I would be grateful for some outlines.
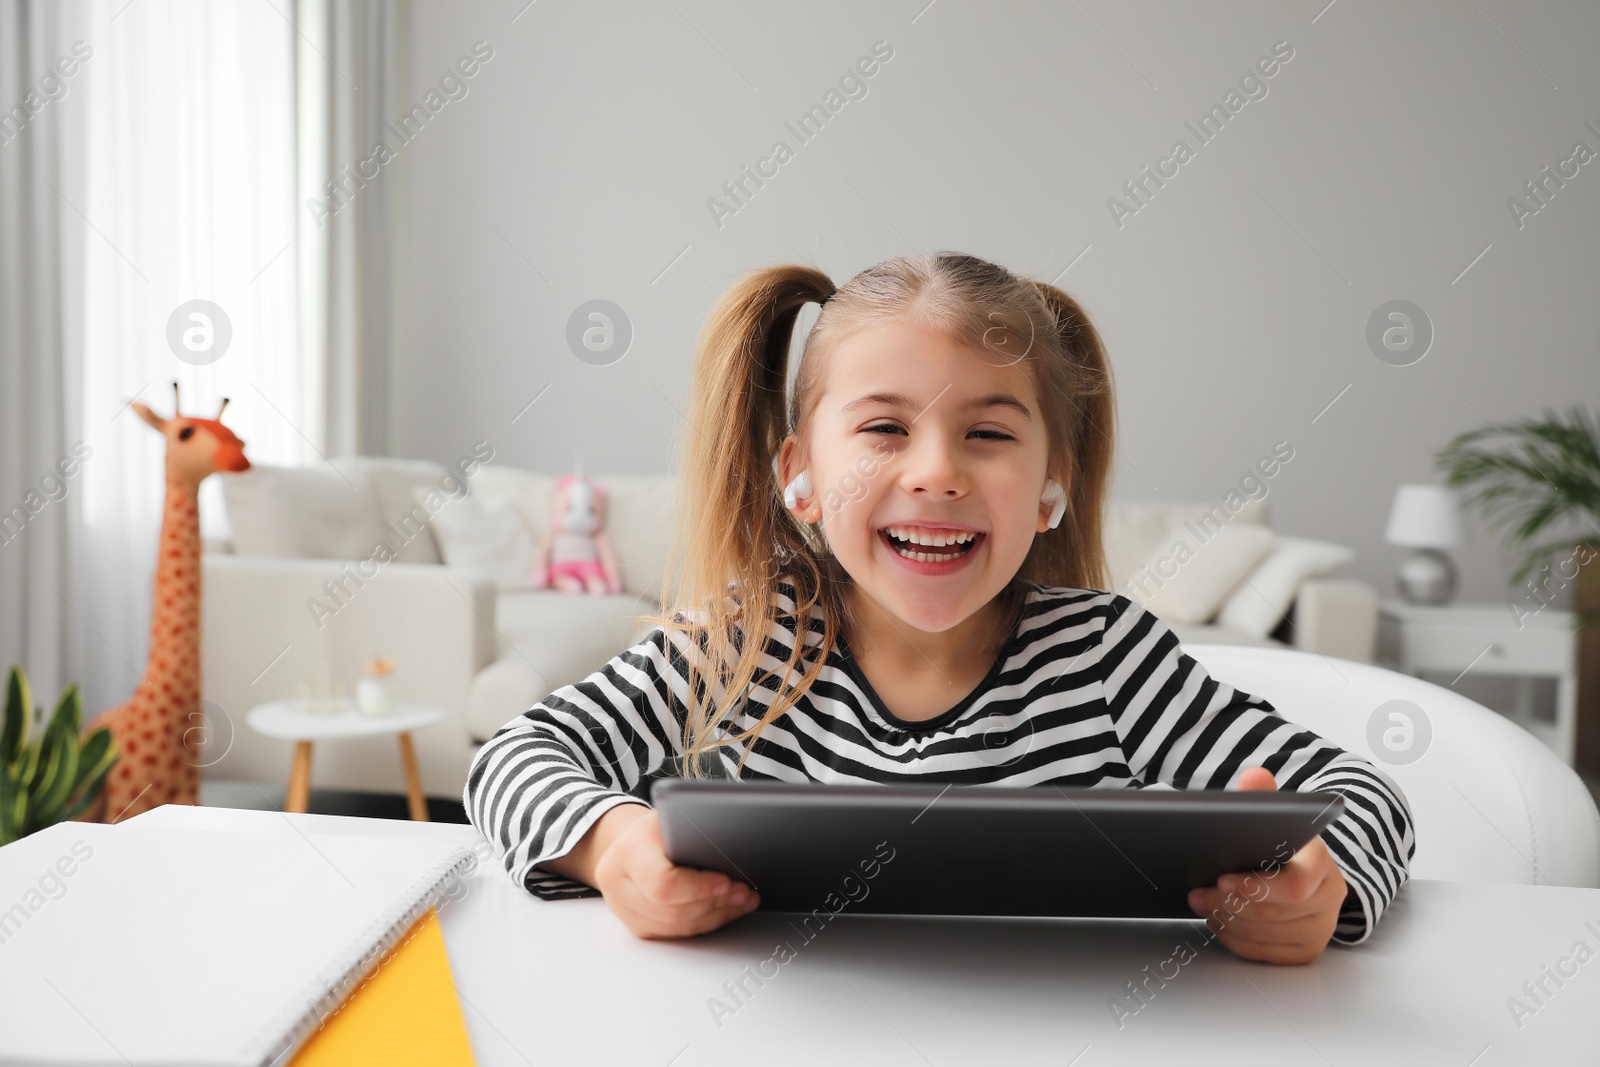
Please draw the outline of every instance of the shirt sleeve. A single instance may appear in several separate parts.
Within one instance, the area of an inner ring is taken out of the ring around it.
[[[1100,675],[1108,713],[1136,783],[1162,783],[1177,788],[1227,789],[1245,768],[1261,765],[1273,773],[1280,790],[1343,796],[1346,812],[1320,833],[1350,888],[1332,940],[1349,945],[1364,942],[1406,879],[1415,847],[1411,813],[1400,786],[1368,761],[1281,717],[1269,702],[1211,678],[1195,659],[1183,652],[1175,632],[1152,613],[1126,596],[1116,594],[1102,648]]]
[[[469,767],[462,800],[469,819],[495,849],[510,877],[543,900],[599,896],[596,889],[539,867],[542,863],[565,856],[604,813],[624,803],[647,804],[650,779],[682,771],[683,731],[686,714],[688,636],[656,626],[638,643],[622,652],[584,680],[557,689],[501,728],[479,748]]]

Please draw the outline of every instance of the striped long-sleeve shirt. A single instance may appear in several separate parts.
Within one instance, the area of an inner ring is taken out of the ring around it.
[[[927,721],[905,722],[888,711],[845,646],[830,651],[817,680],[795,705],[759,733],[739,777],[791,782],[980,784],[1077,788],[1228,788],[1248,766],[1265,766],[1283,790],[1343,795],[1345,813],[1320,834],[1351,888],[1333,940],[1353,945],[1364,940],[1406,879],[1414,844],[1411,815],[1399,787],[1372,764],[1278,715],[1270,703],[1210,677],[1161,620],[1127,597],[1112,592],[1030,584],[1019,622],[982,684],[949,710]],[[658,626],[585,680],[557,689],[486,741],[472,761],[463,795],[467,816],[495,847],[511,877],[543,900],[595,895],[597,891],[539,867],[568,853],[604,812],[621,803],[646,803],[650,779],[682,772],[687,655],[704,664],[703,645]],[[760,667],[782,673],[798,630],[792,617],[773,621]],[[733,722],[741,731],[754,725],[777,694],[765,685],[753,685]],[[809,648],[822,642],[821,610],[813,605],[805,641]],[[781,582],[776,600],[783,612],[794,612],[793,587]],[[731,777],[739,752],[720,748],[720,773]]]

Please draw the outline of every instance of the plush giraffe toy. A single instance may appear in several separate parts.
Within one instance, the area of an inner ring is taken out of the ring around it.
[[[143,678],[128,702],[97,717],[88,729],[106,726],[111,730],[119,757],[105,784],[97,820],[116,822],[165,803],[198,804],[199,773],[196,730],[200,729],[200,530],[197,499],[200,483],[213,472],[249,470],[241,440],[217,419],[183,418],[178,402],[178,385],[174,383],[174,417],[165,420],[141,403],[131,404],[140,417],[166,437],[165,470],[166,491],[154,584],[148,659]]]

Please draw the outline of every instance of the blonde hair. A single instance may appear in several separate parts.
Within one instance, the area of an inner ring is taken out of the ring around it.
[[[845,337],[865,327],[901,322],[933,328],[969,346],[998,352],[1028,364],[1043,412],[1052,476],[1067,487],[1067,510],[1060,526],[1038,534],[1018,574],[1005,588],[1002,618],[1018,618],[1029,584],[1104,589],[1107,573],[1102,537],[1102,515],[1113,450],[1114,396],[1102,340],[1079,304],[1065,292],[970,255],[942,252],[898,257],[868,268],[837,289],[821,270],[795,264],[758,269],[733,286],[713,308],[698,342],[672,557],[683,569],[675,597],[668,572],[661,585],[662,614],[642,618],[667,630],[669,655],[677,656],[671,634],[685,633],[706,657],[689,658],[683,769],[687,777],[703,777],[702,759],[714,748],[749,742],[799,700],[818,677],[828,654],[853,631],[844,591],[851,580],[816,529],[796,519],[784,505],[774,466],[780,445],[790,431],[803,443],[821,390],[825,358]],[[785,403],[791,333],[802,304],[827,301],[804,341],[793,396]],[[717,737],[722,723],[734,721],[754,684],[778,692],[756,726],[735,736]],[[776,619],[794,617],[796,637],[782,670],[757,673]],[[821,641],[806,664],[808,626],[813,605],[821,607]],[[778,581],[795,587],[794,613],[780,612]]]

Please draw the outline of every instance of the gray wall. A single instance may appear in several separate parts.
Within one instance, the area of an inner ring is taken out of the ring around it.
[[[1402,552],[1381,540],[1396,485],[1437,480],[1430,456],[1455,433],[1578,403],[1600,407],[1596,282],[1600,277],[1600,159],[1587,165],[1519,228],[1507,200],[1582,142],[1600,151],[1600,15],[1591,2],[1454,2],[1152,3],[819,2],[782,7],[717,0],[580,4],[498,2],[415,6],[411,74],[418,100],[480,38],[495,54],[396,161],[402,208],[391,436],[396,454],[451,461],[483,437],[505,463],[560,473],[580,450],[590,473],[672,470],[697,331],[716,297],[746,270],[773,262],[812,261],[837,280],[908,249],[962,249],[1063,286],[1085,303],[1111,348],[1120,422],[1117,498],[1217,500],[1279,439],[1292,443],[1295,458],[1268,485],[1277,529],[1352,545],[1359,557],[1347,571],[1389,591]],[[615,301],[635,333],[627,355],[606,367],[580,362],[566,344],[568,316],[589,299]],[[1419,304],[1436,332],[1427,356],[1406,367],[1380,361],[1366,342],[1368,317],[1393,298]],[[880,40],[894,53],[810,143],[786,129]],[[1472,521],[1460,561],[1464,600],[1512,597],[1495,538]],[[1188,130],[1282,40],[1294,50],[1208,144]],[[781,138],[795,155],[719,228],[706,203]],[[1194,156],[1119,227],[1107,202],[1183,139]]]

